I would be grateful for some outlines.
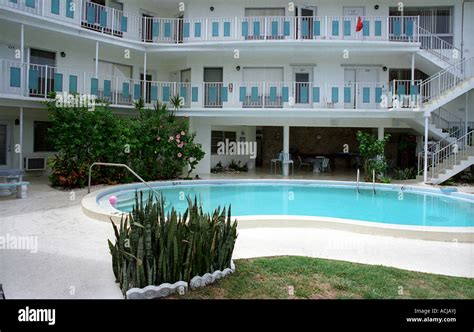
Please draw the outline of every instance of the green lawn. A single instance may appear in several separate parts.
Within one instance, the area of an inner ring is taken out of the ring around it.
[[[414,272],[387,267],[359,264],[347,262],[303,257],[274,257],[270,258],[247,259],[235,261],[237,272],[212,285],[189,293],[181,298],[192,299],[401,299],[405,298],[430,299],[474,299],[474,279],[443,276],[425,273]],[[295,295],[290,295],[292,287]]]

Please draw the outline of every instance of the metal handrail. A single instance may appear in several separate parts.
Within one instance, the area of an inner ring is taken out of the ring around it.
[[[134,171],[127,165],[126,164],[110,163],[99,162],[95,162],[89,167],[88,186],[88,193],[90,193],[91,183],[91,174],[93,166],[99,165],[100,166],[104,166],[121,167],[125,168],[130,172],[151,190],[157,197],[158,198],[160,197],[159,193],[154,189],[144,180]]]

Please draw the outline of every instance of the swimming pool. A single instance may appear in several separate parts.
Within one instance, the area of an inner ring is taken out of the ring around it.
[[[178,212],[184,212],[187,206],[186,196],[197,196],[201,201],[206,212],[210,212],[217,207],[232,205],[232,216],[297,216],[322,217],[364,221],[379,224],[438,227],[474,227],[474,198],[470,195],[445,190],[395,185],[377,185],[374,193],[371,185],[361,184],[359,192],[353,182],[311,181],[229,180],[231,181],[197,181],[174,183],[169,182],[152,184],[154,188],[164,196],[168,207],[173,206]],[[149,190],[140,185],[136,184],[110,188],[97,195],[96,202],[101,208],[110,212],[130,212],[134,203],[135,190],[142,190],[146,198]],[[116,196],[118,200],[114,207],[109,204],[109,196]]]

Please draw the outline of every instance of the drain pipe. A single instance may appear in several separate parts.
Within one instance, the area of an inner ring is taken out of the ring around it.
[[[376,194],[375,185],[375,169],[373,169],[373,191],[374,195]]]
[[[360,175],[360,170],[358,167],[357,172],[357,193],[360,193],[359,187]]]

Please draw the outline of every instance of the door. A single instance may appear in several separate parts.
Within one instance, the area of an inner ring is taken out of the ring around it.
[[[358,17],[362,17],[360,18],[363,19],[365,12],[365,7],[343,7],[343,15],[344,17],[343,22],[340,23],[343,29],[342,34],[346,39],[362,38],[362,32],[356,33],[356,28]]]
[[[31,78],[30,76],[30,80],[36,81],[35,84],[30,84],[31,89],[29,91],[30,96],[45,96],[50,92],[54,90],[54,78],[56,63],[56,53],[37,49],[30,49],[30,68],[29,75],[35,75],[37,79]]]
[[[354,108],[362,108],[374,105],[376,101],[375,92],[378,85],[377,85],[379,74],[377,68],[354,68],[355,73],[355,77],[352,81],[356,83],[355,89],[350,89],[355,91],[355,100],[350,100]],[[351,75],[349,73],[349,69],[346,69],[347,75]],[[353,77],[348,76],[348,80]]]
[[[356,84],[356,69],[345,69],[344,74],[345,78],[344,83],[345,81],[344,90],[345,88],[344,95],[344,102],[345,108],[356,108],[355,102],[356,98],[355,99],[356,95],[357,92],[355,82]],[[350,92],[346,94],[346,91]]]
[[[148,74],[146,76],[146,103],[151,103],[151,87],[152,75]],[[142,73],[140,73],[140,78],[141,94],[142,98],[144,95],[144,74]]]
[[[184,101],[187,103],[191,101],[191,94],[192,96],[191,87],[191,69],[185,69],[187,70],[182,70],[180,74],[180,82],[182,83],[179,90],[180,91],[180,95],[182,94],[181,89],[185,89],[186,92],[184,97]]]
[[[153,16],[148,15],[146,14],[142,14],[142,23],[143,21],[142,28],[143,26],[142,33],[142,41],[147,42],[153,42],[152,27],[153,20]]]
[[[282,107],[281,87],[282,87],[284,69],[280,67],[244,67],[243,72],[242,87],[246,87],[246,95],[243,101],[243,107]]]
[[[222,102],[221,93],[223,85],[223,68],[204,68],[204,90],[205,100],[204,98],[205,103],[204,107],[217,108],[222,108]]]
[[[313,68],[306,66],[299,67],[294,67],[294,82],[293,91],[294,101],[296,106],[302,106],[306,107],[310,102],[311,98],[310,93],[311,95],[311,90],[313,79]]]
[[[316,9],[312,7],[303,7],[301,8],[300,9],[300,15],[301,17],[299,21],[300,26],[299,27],[299,32],[302,40],[303,39],[311,39],[313,38],[313,34],[314,18],[316,15]]]
[[[11,158],[10,133],[10,123],[5,121],[0,121],[0,168],[11,168]]]
[[[177,42],[179,43],[183,43],[183,21],[184,17],[185,16],[181,15],[176,22],[176,31],[178,35],[177,38]]]

